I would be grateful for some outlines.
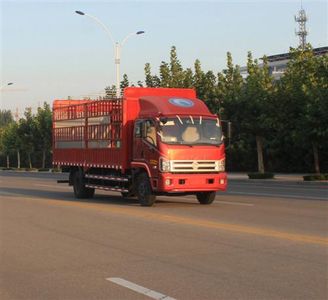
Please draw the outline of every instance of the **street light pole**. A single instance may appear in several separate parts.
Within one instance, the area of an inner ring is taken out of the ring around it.
[[[121,53],[121,49],[128,39],[134,35],[139,35],[144,33],[144,31],[140,31],[136,32],[133,32],[129,34],[123,39],[121,43],[117,42],[115,44],[115,56],[116,74],[116,97],[119,98],[120,96],[120,67]]]
[[[0,89],[1,91],[4,87],[9,86],[14,84],[11,82],[4,84],[1,86],[0,85]]]
[[[119,98],[120,96],[120,60],[121,50],[121,46],[117,41],[115,44],[115,57],[116,75],[116,98]]]
[[[81,11],[75,11],[78,15],[86,16],[90,18],[100,25],[105,31],[108,35],[114,47],[114,60],[116,68],[116,98],[120,98],[121,93],[120,90],[120,68],[121,54],[121,50],[123,46],[130,37],[134,35],[139,35],[145,33],[144,31],[139,31],[128,34],[122,41],[121,43],[117,42],[115,42],[111,33],[107,26],[104,24],[97,18],[91,15],[85,13]]]

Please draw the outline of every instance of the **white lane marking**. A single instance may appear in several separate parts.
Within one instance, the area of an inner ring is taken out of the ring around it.
[[[217,201],[216,203],[219,204],[225,204],[234,205],[247,206],[251,207],[255,205],[251,203],[232,202],[230,202],[218,200]]]
[[[159,300],[176,300],[176,299],[157,292],[144,287],[136,284],[132,282],[125,280],[121,278],[107,278],[105,279],[121,286],[125,287],[134,291],[142,294],[151,298]]]
[[[302,196],[302,195],[297,196],[297,195],[276,194],[262,193],[257,193],[239,192],[227,192],[227,194],[232,195],[237,194],[242,195],[261,196],[277,197],[288,198],[300,199],[300,200],[304,199],[319,200],[327,200],[327,198],[321,197]]]

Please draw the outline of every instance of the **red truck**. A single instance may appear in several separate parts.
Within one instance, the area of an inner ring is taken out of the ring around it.
[[[194,89],[148,88],[130,87],[125,89],[122,98],[106,100],[55,100],[53,106],[53,164],[69,172],[69,185],[73,186],[75,198],[92,198],[96,189],[121,192],[124,197],[136,195],[142,207],[154,205],[156,195],[196,195],[200,204],[209,204],[213,202],[217,191],[226,191],[227,177],[225,171],[225,154],[221,124],[217,116],[210,113],[204,102],[196,98]]]

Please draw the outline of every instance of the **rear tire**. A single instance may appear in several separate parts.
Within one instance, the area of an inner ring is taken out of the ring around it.
[[[78,170],[74,172],[73,177],[73,187],[75,199],[76,198],[84,199],[91,198],[94,196],[95,190],[94,188],[89,188],[85,187],[85,185],[83,173],[81,170]]]
[[[141,206],[148,206],[148,207],[153,205],[156,199],[156,197],[152,192],[152,190],[148,175],[146,173],[142,173],[138,176],[137,181],[137,189],[136,187],[137,192],[137,196]]]
[[[196,196],[200,204],[206,205],[210,204],[215,200],[216,192],[200,192],[196,194]]]

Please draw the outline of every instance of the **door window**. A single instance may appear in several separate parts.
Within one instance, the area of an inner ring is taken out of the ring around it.
[[[150,120],[146,120],[145,123],[145,140],[151,144],[155,146],[157,145],[156,130],[155,124]]]

